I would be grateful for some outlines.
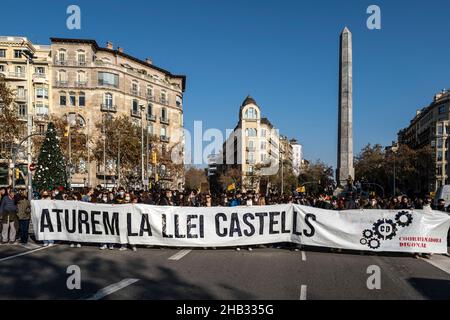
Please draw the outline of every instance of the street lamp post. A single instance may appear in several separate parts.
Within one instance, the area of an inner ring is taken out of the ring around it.
[[[25,57],[26,59],[27,86],[28,90],[27,99],[27,158],[27,162],[29,167],[32,161],[32,153],[31,138],[32,134],[33,110],[31,107],[32,99],[31,95],[32,93],[31,72],[30,67],[30,62],[33,62],[34,55],[31,51],[27,50],[21,51],[21,55]],[[32,198],[32,174],[28,167],[28,169],[28,199],[31,200]]]
[[[143,188],[145,187],[144,184],[145,177],[144,156],[144,112],[145,108],[144,105],[140,105],[141,117],[141,181]]]

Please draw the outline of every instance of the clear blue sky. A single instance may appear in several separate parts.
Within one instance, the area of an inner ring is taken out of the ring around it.
[[[155,64],[176,73],[187,75],[187,89],[185,97],[185,125],[190,130],[194,120],[203,120],[206,128],[232,128],[236,125],[239,106],[247,94],[251,94],[261,106],[263,113],[286,135],[297,138],[304,146],[306,158],[314,160],[319,158],[334,166],[336,162],[338,75],[338,39],[340,32],[346,24],[353,33],[354,67],[354,130],[355,154],[367,143],[390,144],[396,137],[398,130],[407,125],[417,109],[427,105],[437,91],[450,86],[450,2],[446,0],[420,1],[367,1],[363,0],[327,1],[224,0],[118,1],[43,0],[39,1],[8,1],[8,11],[16,14],[1,15],[0,25],[1,35],[23,35],[38,43],[48,43],[51,36],[96,39],[102,46],[109,40],[125,48],[126,53],[142,58],[152,57]],[[78,4],[82,11],[82,29],[76,32],[66,29],[66,9],[69,4]],[[366,8],[372,4],[380,5],[382,12],[382,31],[371,31],[366,28]]]

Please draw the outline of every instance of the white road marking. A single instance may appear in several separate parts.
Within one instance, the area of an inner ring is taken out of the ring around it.
[[[450,274],[450,258],[446,256],[442,255],[436,255],[436,254],[432,256],[431,259],[427,259],[421,258],[421,260],[422,260],[449,274]]]
[[[181,250],[181,251],[170,257],[169,260],[179,260],[191,252],[193,250]]]
[[[300,292],[300,300],[307,300],[307,286],[305,285],[301,285]]]
[[[86,300],[99,300],[103,298],[108,295],[109,295],[135,283],[136,282],[140,280],[138,279],[125,279],[119,282],[108,286],[98,291],[96,294]]]
[[[306,254],[303,250],[301,253],[302,261],[306,261]]]
[[[32,250],[22,253],[14,255],[9,257],[1,258],[0,261],[1,262],[9,260],[26,255],[42,250],[47,249],[52,247],[50,246],[46,246],[48,247],[40,247],[36,249]],[[53,245],[53,247],[55,246],[57,245]]]

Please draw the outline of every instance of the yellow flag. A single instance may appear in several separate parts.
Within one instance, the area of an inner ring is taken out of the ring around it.
[[[231,191],[236,189],[234,182],[233,184],[231,184],[227,187],[227,191]]]

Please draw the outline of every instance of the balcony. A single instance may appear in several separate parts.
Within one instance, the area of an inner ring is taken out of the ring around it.
[[[248,147],[246,148],[247,152],[255,152],[256,150],[256,148],[254,147]]]
[[[246,161],[246,165],[247,164],[253,165],[257,162],[253,159],[247,159]]]
[[[88,85],[87,81],[79,81],[75,83],[76,87],[83,88],[84,88],[88,87]]]
[[[68,66],[68,61],[66,60],[55,60],[54,63],[57,66]]]
[[[87,66],[87,62],[85,61],[78,61],[77,60],[76,65],[80,67],[85,67]]]
[[[167,105],[169,105],[169,100],[165,98],[160,98],[160,104]]]
[[[55,86],[58,87],[67,87],[68,85],[68,81],[56,81]]]
[[[117,112],[117,106],[113,105],[101,104],[101,111],[104,112]]]
[[[18,115],[18,119],[22,121],[27,121],[28,119],[28,118],[27,114],[25,114],[21,112],[19,112]]]
[[[147,120],[150,121],[156,122],[156,116],[153,114],[147,114]]]
[[[34,74],[33,75],[33,82],[36,83],[47,83],[47,77],[45,73],[36,73]]]
[[[132,88],[131,93],[132,95],[137,96],[138,96],[139,98],[140,94],[139,90],[133,90]]]
[[[21,79],[25,79],[26,77],[26,76],[25,72],[9,72],[9,78]]]
[[[160,137],[160,141],[163,142],[168,143],[170,140],[171,139],[167,136],[161,135]]]
[[[139,110],[133,110],[132,108],[131,112],[131,116],[137,118],[141,118],[141,111]]]
[[[155,102],[156,100],[156,98],[152,95],[146,94],[146,99],[149,101]]]
[[[160,117],[160,122],[163,124],[169,125],[170,124],[170,120],[166,117]]]

